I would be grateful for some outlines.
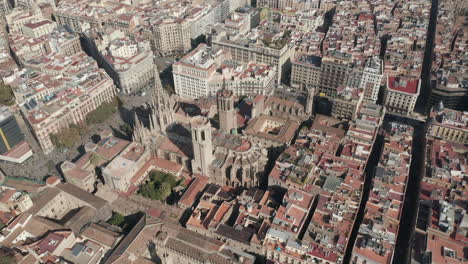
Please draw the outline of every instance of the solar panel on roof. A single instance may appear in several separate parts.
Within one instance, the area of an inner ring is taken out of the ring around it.
[[[85,249],[85,246],[82,244],[75,244],[75,245],[72,249],[72,255],[76,257],[77,256]]]

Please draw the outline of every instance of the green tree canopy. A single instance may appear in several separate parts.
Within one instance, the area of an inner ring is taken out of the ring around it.
[[[1,81],[0,82],[0,105],[11,105],[15,104],[15,99],[14,94],[11,87],[12,86],[6,85]]]

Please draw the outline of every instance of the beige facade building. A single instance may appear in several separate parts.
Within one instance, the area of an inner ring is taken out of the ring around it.
[[[247,95],[254,96],[258,94],[270,94],[275,84],[276,74],[276,68],[260,63],[248,63],[242,64],[234,63],[229,59],[230,57],[226,52],[218,48],[211,48],[202,43],[194,50],[178,62],[173,65],[173,71],[175,91],[181,97],[193,99],[206,96],[214,96],[218,90],[223,88],[231,90],[236,95]]]
[[[159,52],[164,56],[165,56],[188,52],[191,48],[190,28],[190,24],[188,21],[172,19],[166,19],[157,22],[152,28],[153,36],[152,40],[154,44],[154,49]]]
[[[430,115],[429,135],[433,137],[439,138],[450,141],[456,142],[462,144],[468,144],[468,112],[463,112],[444,108],[442,103],[439,103],[439,105],[433,108]]]
[[[421,81],[417,78],[403,77],[399,77],[387,76],[387,82],[384,103],[387,109],[387,111],[405,115],[412,114],[418,97],[420,92]]]
[[[375,103],[378,98],[380,87],[383,81],[383,65],[382,61],[377,57],[371,57],[367,61],[363,71],[362,77],[359,88],[364,91],[364,100],[368,102]]]
[[[136,186],[140,185],[143,177],[140,177],[150,171],[143,170],[143,173],[139,173],[142,168],[147,164],[151,157],[150,152],[148,148],[136,142],[131,142],[124,150],[102,169],[103,177],[106,185],[113,189],[123,192],[127,192],[132,185]]]
[[[321,64],[322,58],[318,56],[301,54],[292,61],[291,82],[291,86],[297,88],[306,89],[310,87],[316,88],[319,85],[321,73]]]
[[[336,51],[332,51],[322,58],[321,70],[319,86],[319,91],[327,96],[331,97],[335,97],[337,94],[338,87],[345,84],[350,72],[351,54]]]
[[[7,14],[5,16],[6,21],[8,25],[9,31],[9,33],[21,33],[23,25],[28,24],[26,23],[36,22],[44,19],[39,9],[30,10],[26,10],[17,8],[12,10]]]
[[[131,142],[114,137],[106,131],[100,134],[102,139],[96,144],[92,143],[91,142],[85,145],[85,149],[86,153],[78,160],[75,162],[66,161],[61,165],[61,169],[67,182],[72,184],[86,191],[90,192],[94,192],[97,178],[96,168],[104,165],[111,161],[116,156]]]
[[[84,121],[88,113],[94,110],[105,102],[111,102],[115,96],[116,90],[112,81],[104,71],[99,69],[94,69],[79,77],[77,76],[72,77],[69,82],[65,82],[65,86],[59,87],[46,87],[49,92],[49,96],[45,96],[34,102],[28,101],[21,106],[22,113],[39,143],[44,153],[49,153],[55,148],[49,135],[58,133],[63,129],[67,128],[72,124],[78,124]],[[53,94],[61,96],[56,96],[52,99],[48,99]]]
[[[48,39],[50,50],[54,52],[60,53],[67,56],[71,56],[76,54],[82,51],[80,40],[80,36],[78,34],[70,32],[62,26],[60,26],[50,34]]]
[[[111,41],[106,49],[101,50],[101,54],[104,56],[103,66],[114,81],[121,92],[128,94],[143,89],[153,82],[154,78],[154,74],[159,74],[155,70],[155,66],[153,60],[153,54],[148,43],[130,40],[131,39],[125,37],[125,38],[116,39]]]
[[[33,38],[37,38],[46,35],[50,34],[56,27],[56,23],[52,21],[48,20],[39,20],[41,21],[25,23],[22,27],[22,33],[27,36]]]
[[[268,46],[261,43],[261,41],[251,41],[255,36],[236,34],[238,35],[230,36],[226,32],[222,32],[212,38],[212,44],[214,48],[220,48],[229,53],[232,59],[239,62],[246,63],[253,61],[257,63],[266,64],[276,68],[277,70],[277,83],[279,84],[284,76],[290,68],[290,59],[294,52],[293,46],[288,44],[286,39],[284,40],[284,44],[278,46],[273,44]]]
[[[27,193],[18,191],[14,189],[4,188],[0,190],[0,211],[5,212],[13,212],[18,214],[27,210],[32,207],[33,203],[30,196]]]
[[[346,86],[342,86],[338,88],[338,95],[334,98],[330,98],[332,101],[332,110],[331,115],[336,118],[341,119],[346,119],[350,120],[355,119],[358,110],[363,100],[364,94],[361,90],[353,88]]]

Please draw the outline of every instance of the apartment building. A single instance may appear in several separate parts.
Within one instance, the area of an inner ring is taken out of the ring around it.
[[[6,21],[9,29],[9,33],[21,33],[22,27],[26,24],[32,22],[36,22],[44,19],[44,18],[39,9],[29,10],[25,10],[17,8],[12,10],[7,14],[5,16]]]
[[[188,52],[191,48],[191,44],[190,25],[189,21],[186,21],[178,19],[167,18],[156,22],[152,27],[152,39],[155,50],[161,53],[161,55],[166,56],[172,55],[180,53],[184,53]]]
[[[322,58],[321,71],[320,75],[319,88],[320,93],[324,93],[326,96],[333,97],[337,96],[337,90],[340,85],[345,85],[351,70],[351,54],[342,52],[334,51],[330,51],[327,55]]]
[[[4,15],[5,14],[12,9],[12,8],[11,4],[9,0],[0,0],[0,15]]]
[[[348,86],[342,86],[338,88],[338,93],[336,97],[332,99],[332,108],[331,115],[336,118],[341,119],[349,119],[347,120],[355,119],[358,110],[363,100],[364,95],[362,91],[358,89],[352,88]]]
[[[441,100],[446,108],[447,107],[451,109],[460,110],[466,109],[466,103],[468,100],[468,88],[466,84],[466,78],[462,76],[446,70],[441,69],[436,74],[431,83],[431,93],[429,101],[428,107],[436,106]]]
[[[232,60],[244,63],[252,61],[273,66],[277,68],[278,71],[277,80],[278,85],[285,78],[291,67],[290,63],[290,59],[293,53],[293,46],[289,44],[289,37],[287,32],[283,32],[283,36],[274,41],[276,42],[261,41],[261,33],[257,32],[252,32],[247,35],[236,34],[232,35],[226,32],[221,32],[212,38],[212,46],[215,48],[220,48],[229,53],[232,59]]]
[[[33,38],[37,38],[46,35],[50,34],[56,27],[56,23],[52,21],[48,20],[39,20],[41,21],[25,23],[22,27],[22,33],[27,36]]]
[[[418,97],[420,92],[421,81],[419,79],[415,78],[400,76],[387,76],[386,90],[384,99],[384,103],[387,109],[387,111],[405,115],[412,114]]]
[[[276,68],[260,63],[253,63],[239,64],[229,60],[230,56],[224,51],[218,48],[211,48],[204,44],[203,43],[178,62],[173,65],[173,74],[176,94],[186,98],[196,98],[206,96],[214,96],[218,90],[223,88],[231,90],[237,95],[246,95],[269,94],[274,86],[276,78]]]
[[[321,71],[321,66],[322,58],[319,56],[304,54],[300,54],[292,61],[291,80],[291,86],[297,88],[305,89],[310,88],[314,88],[318,86],[320,81]]]
[[[63,25],[67,25],[73,30],[77,32],[83,32],[87,29],[92,28],[96,29],[101,28],[104,21],[110,17],[116,16],[109,8],[104,7],[104,5],[96,1],[70,1],[61,1],[58,6],[53,13],[55,17],[58,24]]]
[[[21,111],[31,130],[38,141],[44,153],[49,153],[55,148],[49,135],[57,133],[73,124],[77,124],[84,121],[88,113],[94,110],[104,102],[110,102],[116,94],[116,90],[111,78],[101,69],[94,69],[85,73],[70,77],[53,77],[59,81],[48,83],[52,86],[42,88],[41,91],[47,91],[35,99],[32,98],[21,105]],[[36,93],[33,87],[29,87],[32,93]]]
[[[52,52],[56,52],[67,56],[71,56],[76,54],[82,51],[82,49],[80,41],[80,37],[77,33],[73,32],[62,26],[58,26],[57,28],[48,35],[48,46]]]
[[[155,71],[155,67],[153,59],[153,54],[148,44],[141,40],[132,40],[126,37],[112,40],[106,48],[100,51],[103,58],[98,61],[102,61],[102,66],[113,80],[121,92],[129,94],[130,93],[135,92],[150,85],[154,78]]]
[[[439,105],[433,108],[430,114],[430,121],[429,125],[428,134],[433,137],[442,139],[463,144],[468,144],[468,112],[463,112],[449,109],[443,107],[443,103],[439,103]]]
[[[368,102],[374,103],[377,101],[380,89],[383,79],[383,65],[382,61],[377,57],[370,57],[367,61],[363,70],[362,74],[362,78],[360,82],[359,88],[364,91],[364,100]]]

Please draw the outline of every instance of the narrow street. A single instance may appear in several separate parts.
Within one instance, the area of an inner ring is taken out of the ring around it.
[[[429,23],[427,31],[425,48],[422,67],[421,74],[421,90],[415,107],[415,111],[422,114],[428,111],[427,107],[430,101],[431,89],[431,74],[433,57],[435,33],[436,29],[437,19],[439,0],[431,0],[431,6]]]

